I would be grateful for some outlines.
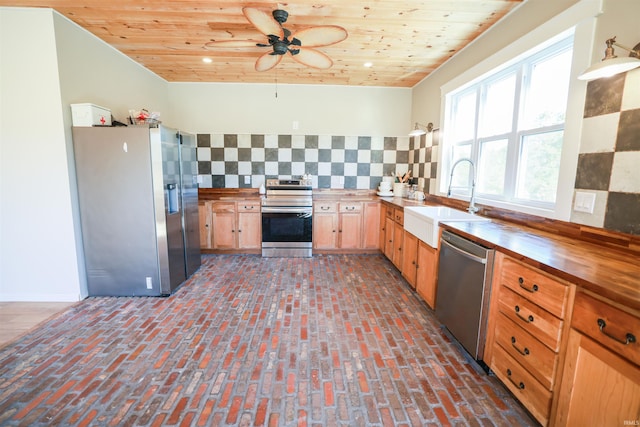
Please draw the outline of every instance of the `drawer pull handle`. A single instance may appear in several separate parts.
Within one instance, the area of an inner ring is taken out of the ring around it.
[[[244,206],[244,209],[252,209],[250,210],[254,209],[254,206]]]
[[[526,317],[520,314],[520,308],[517,304],[515,307],[515,312],[518,317],[527,323],[530,323],[534,321],[534,317],[531,315],[530,315]]]
[[[516,345],[516,338],[512,336],[511,338],[511,342],[514,349],[520,353],[521,355],[526,356],[530,354],[530,353],[529,349],[525,347],[524,350],[522,350],[517,346]]]
[[[521,277],[518,278],[519,285],[521,288],[528,292],[533,293],[537,292],[539,288],[537,284],[532,284],[534,285],[530,288],[524,285],[524,279]]]
[[[603,334],[617,342],[623,345],[628,345],[628,344],[636,342],[636,338],[632,333],[627,333],[624,341],[618,338],[604,330],[606,323],[604,319],[598,318],[597,321],[600,330]]]
[[[507,369],[507,374],[508,378],[512,384],[513,384],[518,388],[521,390],[522,390],[526,387],[525,386],[523,382],[516,383],[511,377],[512,373],[510,369]]]
[[[323,210],[328,210],[331,208],[328,206],[321,206],[320,209]]]

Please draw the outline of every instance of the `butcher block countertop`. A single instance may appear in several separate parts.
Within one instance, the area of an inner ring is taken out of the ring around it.
[[[640,310],[640,255],[636,252],[613,248],[542,230],[508,222],[501,219],[490,218],[490,222],[440,222],[442,227],[485,246],[499,251],[597,294],[636,310]],[[400,207],[435,204],[397,198],[383,198],[387,203]]]

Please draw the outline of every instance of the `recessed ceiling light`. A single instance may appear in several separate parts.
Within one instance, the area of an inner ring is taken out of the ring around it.
[[[362,65],[364,65],[364,67],[369,68],[373,66],[373,63],[371,62],[366,62]]]
[[[210,58],[206,57],[201,60],[205,63],[211,63],[214,61]]]

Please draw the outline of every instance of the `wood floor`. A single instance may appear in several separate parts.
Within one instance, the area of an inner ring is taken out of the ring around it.
[[[76,302],[0,302],[0,347],[2,347],[16,338],[27,332],[42,322],[55,315],[63,311]]]

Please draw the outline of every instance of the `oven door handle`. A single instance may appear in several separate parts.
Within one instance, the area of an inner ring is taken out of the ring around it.
[[[310,217],[312,213],[312,208],[308,207],[274,207],[262,206],[262,213],[295,213],[308,214]]]

